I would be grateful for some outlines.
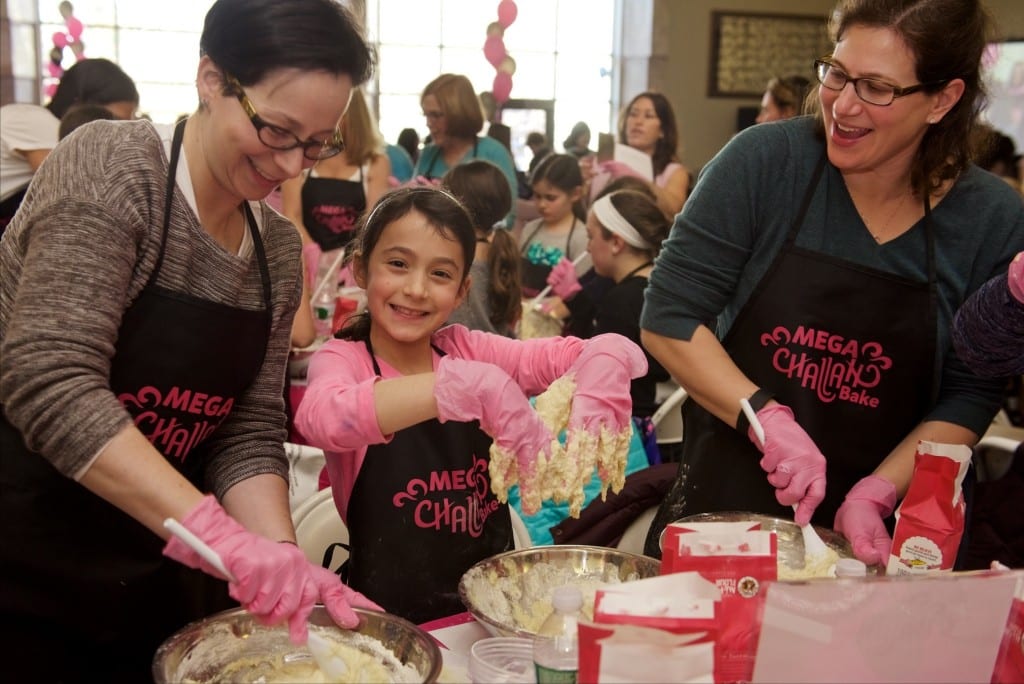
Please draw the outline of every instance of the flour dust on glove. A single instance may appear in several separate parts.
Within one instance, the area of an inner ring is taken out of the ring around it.
[[[894,511],[898,499],[895,486],[887,480],[878,476],[872,475],[859,480],[850,490],[836,513],[834,529],[850,541],[855,556],[864,563],[870,565],[883,564],[888,562],[892,542],[884,522]]]
[[[518,482],[521,491],[523,512],[529,516],[539,510],[542,498],[541,491],[549,461],[562,453],[562,446],[534,411],[522,390],[512,377],[493,364],[444,356],[441,360],[435,373],[434,395],[441,423],[451,420],[462,422],[479,420],[481,429],[494,439],[490,452],[489,471],[492,489],[500,501],[507,502],[508,489]]]
[[[584,464],[594,463],[603,486],[601,494],[605,498],[609,485],[616,494],[623,488],[632,426],[632,400],[630,392],[631,380],[643,376],[648,368],[646,357],[640,347],[624,336],[611,333],[596,336],[586,341],[581,352],[565,374],[576,384],[567,425],[566,457]]]
[[[310,563],[296,545],[273,541],[248,531],[224,510],[212,495],[208,495],[179,522],[217,552],[233,579],[229,579],[229,594],[263,624],[274,625],[287,621],[291,642],[298,644],[305,643],[308,634],[307,621],[316,603],[322,600],[332,618],[342,627],[353,628],[359,621],[350,606],[377,607],[371,601],[342,585],[339,579],[330,580],[322,574],[327,571]],[[177,537],[172,536],[162,551],[164,555],[192,568],[198,568],[215,577],[228,580]]]
[[[771,404],[759,410],[756,415],[764,430],[763,446],[752,427],[748,429],[748,437],[763,454],[759,465],[768,475],[767,480],[776,490],[776,499],[783,506],[797,506],[794,517],[797,525],[808,525],[815,510],[824,498],[826,487],[826,460],[811,438],[795,420],[790,408],[780,404]]]

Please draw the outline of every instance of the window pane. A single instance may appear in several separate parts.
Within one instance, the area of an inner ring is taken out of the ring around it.
[[[555,57],[553,53],[544,53],[531,52],[511,55],[517,64],[516,72],[513,76],[512,98],[544,99],[552,99],[556,96],[555,83]]]
[[[12,75],[19,78],[35,78],[39,68],[36,52],[36,27],[31,24],[16,24],[12,22],[10,26],[12,71]],[[50,62],[47,56],[44,66]]]
[[[127,29],[120,31],[120,65],[134,80],[169,83],[181,83],[195,80],[199,60],[198,35],[190,33]]]
[[[553,50],[555,46],[556,17],[557,2],[541,0],[532,2],[517,2],[518,11],[516,21],[506,29],[503,40],[510,54],[514,57],[517,51],[528,50]],[[584,42],[590,37],[573,26],[572,31],[577,34],[577,40]],[[488,3],[496,7],[497,3]],[[589,14],[589,8],[585,14]]]
[[[441,54],[441,70],[445,73],[453,73],[465,75],[472,83],[477,93],[492,90],[496,70],[483,57],[482,46],[478,48],[443,48]]]
[[[380,93],[420,94],[427,84],[439,74],[439,56],[437,48],[416,48],[401,46],[389,46],[380,51],[380,65],[377,71],[380,81]]]
[[[195,43],[198,47],[198,37],[202,29],[206,13],[212,4],[212,0],[203,0],[188,2],[149,2],[137,0],[131,1],[120,0],[117,9],[117,23],[122,27],[159,29],[166,31],[179,31],[194,32],[196,36]]]
[[[194,83],[182,84],[168,84],[141,82],[137,84],[140,92],[140,112],[149,116],[154,122],[170,124],[174,123],[179,115],[190,114],[198,107],[198,97]]]
[[[112,26],[115,22],[115,0],[74,0],[73,5],[75,18],[82,22],[83,26],[82,38],[84,42],[88,40],[90,27],[99,25]],[[45,22],[63,24],[64,20],[59,11],[59,0],[55,2],[37,2],[40,19]]]
[[[38,21],[38,9],[36,0],[7,0],[7,5],[8,17],[12,24],[16,22],[34,22]]]
[[[395,0],[382,0],[380,20],[380,43],[400,43],[410,45],[428,45],[437,46],[440,42],[440,22],[441,17],[440,0],[417,0],[413,2],[395,2]]]
[[[395,143],[399,134],[403,128],[413,128],[419,132],[421,141],[426,135],[427,131],[420,107],[419,96],[403,95],[381,95],[380,102],[379,130],[387,142]]]
[[[600,54],[611,52],[614,36],[615,0],[558,0],[558,40],[557,49],[561,52],[571,51],[587,55],[595,51]]]
[[[476,48],[481,51],[487,38],[486,28],[489,24],[497,21],[497,2],[474,0],[444,0],[443,5],[441,43],[446,46]]]

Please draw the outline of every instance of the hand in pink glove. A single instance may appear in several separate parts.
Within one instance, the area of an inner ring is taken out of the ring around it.
[[[463,422],[479,420],[481,429],[493,438],[496,445],[515,455],[520,487],[523,493],[524,511],[528,514],[536,511],[526,511],[527,495],[538,490],[542,468],[538,467],[537,459],[543,454],[545,462],[558,447],[558,442],[533,409],[519,385],[503,370],[493,364],[444,356],[439,363],[435,375],[434,395],[438,410],[438,419],[442,422],[453,420]],[[503,490],[503,483],[494,483],[497,490]]]
[[[648,368],[646,357],[640,347],[624,336],[607,332],[586,341],[580,353],[567,372],[575,377],[576,389],[573,398],[568,427],[569,431],[583,430],[597,437],[603,427],[616,434],[631,425],[632,403],[630,391],[631,379],[643,376]]]
[[[826,460],[813,441],[795,420],[792,411],[787,407],[777,403],[767,405],[756,414],[764,430],[765,442],[762,446],[752,427],[748,429],[748,437],[764,455],[759,464],[768,475],[767,480],[776,490],[776,499],[784,506],[798,505],[794,517],[796,523],[802,526],[808,524],[815,510],[824,498],[826,487]]]
[[[886,564],[889,557],[892,542],[883,520],[894,512],[897,500],[897,493],[894,485],[880,476],[871,475],[860,480],[851,488],[837,512],[834,523],[834,529],[844,535],[851,543],[855,556],[867,565]]]
[[[226,513],[211,494],[179,522],[219,554],[232,578],[226,578],[177,537],[171,537],[163,550],[163,554],[183,564],[229,581],[229,594],[262,623],[272,625],[287,620],[292,643],[305,643],[308,632],[307,620],[316,602],[321,599],[331,617],[342,627],[354,627],[359,621],[350,606],[380,609],[377,605],[342,584],[337,576],[325,569],[311,564],[300,549],[292,544],[275,542],[248,531]]]
[[[582,288],[577,277],[575,267],[569,259],[563,257],[552,269],[547,278],[547,284],[551,286],[552,292],[564,301],[568,301],[578,293]]]
[[[638,171],[629,165],[623,162],[614,160],[610,160],[598,164],[599,169],[611,175],[612,179],[628,176],[639,178],[643,180],[651,180],[646,178]]]

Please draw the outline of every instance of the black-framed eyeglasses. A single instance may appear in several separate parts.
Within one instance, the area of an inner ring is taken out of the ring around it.
[[[258,114],[239,81],[225,72],[225,78],[253,125],[261,142],[268,147],[275,150],[286,151],[301,147],[305,158],[315,161],[323,160],[335,156],[344,150],[345,146],[340,131],[335,131],[332,137],[326,140],[302,140],[291,131],[264,121]]]
[[[909,95],[931,87],[943,85],[949,81],[939,81],[917,84],[905,87],[896,86],[880,80],[869,78],[852,78],[840,67],[827,58],[815,60],[814,64],[816,77],[823,87],[835,91],[840,91],[849,83],[853,84],[855,92],[860,99],[870,104],[880,106],[889,106],[897,98]]]

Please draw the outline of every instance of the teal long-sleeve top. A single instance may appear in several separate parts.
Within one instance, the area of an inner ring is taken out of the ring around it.
[[[805,117],[751,127],[734,137],[704,169],[657,260],[646,291],[641,327],[666,337],[688,341],[701,323],[713,323],[721,340],[782,247],[825,146],[815,133],[815,120]],[[1004,272],[1013,256],[1024,247],[1024,201],[1008,184],[973,165],[958,178],[946,196],[932,208],[931,219],[935,240],[938,304],[938,331],[926,331],[937,336],[937,349],[943,357],[940,396],[925,419],[949,421],[983,434],[998,407],[1003,382],[978,378],[960,361],[952,347],[950,328],[954,313],[970,294],[999,272]],[[879,246],[859,216],[838,169],[827,163],[797,238],[796,245],[919,281],[928,279],[924,219],[900,237]]]

